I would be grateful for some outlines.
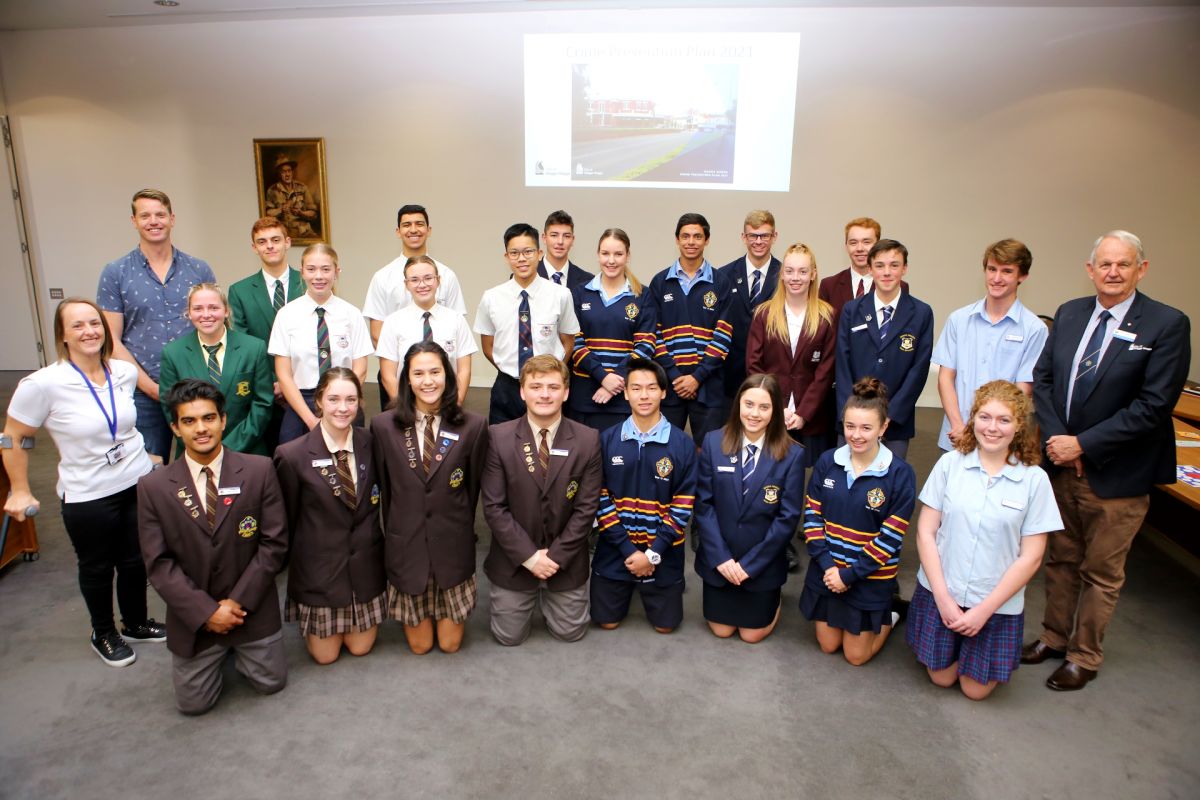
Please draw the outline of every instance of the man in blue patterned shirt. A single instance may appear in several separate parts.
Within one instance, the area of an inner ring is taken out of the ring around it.
[[[168,196],[159,190],[144,189],[133,194],[131,221],[141,240],[132,251],[106,265],[99,280],[97,302],[104,313],[113,335],[113,356],[138,366],[138,379],[135,394],[138,430],[142,433],[147,451],[166,460],[172,436],[159,404],[158,382],[161,352],[168,343],[193,329],[185,316],[189,289],[199,282],[216,282],[209,264],[173,248],[171,234],[175,219]]]

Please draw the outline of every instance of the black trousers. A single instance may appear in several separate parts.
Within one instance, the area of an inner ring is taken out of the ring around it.
[[[526,414],[526,405],[520,395],[520,385],[518,380],[502,372],[498,372],[491,390],[489,412],[489,424],[494,425],[516,419]]]
[[[65,528],[77,555],[79,585],[94,629],[98,635],[115,630],[113,610],[113,578],[115,570],[117,600],[123,620],[127,626],[135,626],[147,620],[146,572],[138,541],[136,485],[110,496],[82,502],[62,502],[62,514]]]
[[[700,447],[706,434],[711,431],[721,427],[725,424],[729,411],[726,406],[712,407],[704,405],[697,400],[686,400],[678,405],[661,405],[661,412],[673,426],[683,429],[689,422],[692,437],[697,447]]]

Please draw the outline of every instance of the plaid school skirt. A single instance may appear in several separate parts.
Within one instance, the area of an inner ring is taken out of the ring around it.
[[[427,618],[448,619],[457,624],[464,623],[475,606],[477,595],[477,582],[475,574],[466,581],[448,589],[437,587],[431,574],[424,592],[418,595],[402,593],[389,583],[388,588],[388,608],[390,616],[409,627],[415,627]]]
[[[982,684],[991,682],[1006,683],[1019,666],[1024,630],[1024,614],[993,614],[975,637],[965,637],[945,627],[932,593],[918,583],[914,590],[906,624],[906,640],[921,664],[936,671],[957,663],[957,675],[968,677]]]
[[[359,602],[357,596],[352,594],[352,603],[348,606],[339,608],[311,606],[300,603],[288,597],[286,602],[284,620],[289,621],[298,621],[300,634],[325,638],[333,635],[366,631],[380,623],[385,618],[387,607],[387,593],[383,592],[366,603]]]

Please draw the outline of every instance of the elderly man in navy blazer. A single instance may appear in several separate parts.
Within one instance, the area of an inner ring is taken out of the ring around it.
[[[1185,314],[1136,290],[1149,267],[1141,241],[1128,231],[1106,232],[1096,241],[1086,269],[1096,288],[1096,295],[1069,301],[1057,310],[1051,332],[1034,373],[1034,399],[1053,485],[1066,530],[1050,538],[1045,574],[1047,600],[1041,637],[1024,648],[1021,662],[1037,664],[1049,659],[1066,659],[1046,681],[1048,688],[1061,691],[1079,690],[1096,677],[1103,658],[1102,642],[1125,578],[1124,562],[1146,513],[1150,485],[1174,482],[1176,461],[1172,413],[1190,366],[1190,323]]]
[[[847,303],[838,322],[836,373],[837,414],[839,419],[855,382],[866,376],[876,377],[884,383],[888,393],[890,421],[884,439],[889,449],[900,459],[906,459],[909,441],[915,434],[915,406],[927,380],[933,345],[934,321],[932,308],[902,289],[902,279],[908,267],[906,246],[897,241],[883,238],[871,248],[868,258],[874,284],[869,292]]]
[[[528,409],[526,416],[493,426],[481,490],[484,514],[492,533],[492,544],[483,566],[491,584],[491,630],[498,643],[509,646],[520,644],[529,636],[534,606],[539,603],[549,631],[557,639],[570,642],[583,638],[590,623],[588,584],[589,562],[588,539],[598,510],[602,478],[599,433],[592,428],[562,417],[562,406],[568,395],[569,375],[565,364],[550,354],[531,357],[521,370],[521,395]]]
[[[185,714],[202,714],[215,706],[222,688],[222,664],[230,650],[235,651],[237,668],[260,694],[274,693],[285,687],[287,674],[275,577],[282,567],[287,547],[286,519],[281,491],[271,461],[263,456],[238,453],[221,445],[225,425],[224,398],[214,385],[198,379],[184,379],[170,389],[171,428],[184,444],[184,456],[165,469],[147,474],[138,483],[138,519],[140,544],[149,579],[167,604],[167,646],[171,653],[177,707]]]

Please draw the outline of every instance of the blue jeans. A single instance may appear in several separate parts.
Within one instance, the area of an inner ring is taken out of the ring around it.
[[[159,456],[167,461],[173,435],[168,424],[160,403],[135,388],[134,399],[137,416],[136,427],[143,437],[146,451]]]

